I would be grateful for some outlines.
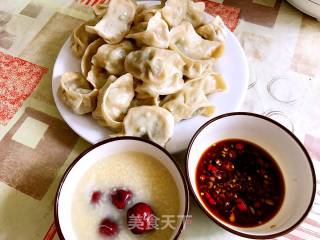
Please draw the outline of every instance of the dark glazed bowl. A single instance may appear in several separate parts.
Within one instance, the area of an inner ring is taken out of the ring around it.
[[[303,145],[293,133],[275,121],[266,117],[252,113],[240,112],[236,112],[218,116],[205,123],[195,134],[191,140],[188,149],[186,157],[186,170],[188,183],[194,198],[199,206],[210,219],[226,230],[233,233],[247,238],[260,239],[274,238],[285,234],[291,231],[299,225],[308,214],[312,206],[314,200],[316,188],[316,181],[314,169],[310,156]],[[285,186],[284,201],[278,213],[270,220],[264,224],[256,227],[238,227],[225,222],[218,218],[206,207],[201,198],[196,186],[196,168],[202,154],[211,144],[226,139],[243,139],[255,143],[263,148],[273,156],[279,166],[284,177]]]
[[[180,199],[180,209],[179,216],[185,216],[180,219],[176,229],[171,239],[178,239],[184,228],[189,208],[189,197],[188,186],[182,173],[178,166],[170,154],[162,147],[148,140],[135,137],[118,137],[102,141],[94,145],[79,155],[66,171],[63,176],[58,188],[55,200],[55,206],[54,213],[55,223],[59,237],[63,240],[76,239],[72,225],[71,216],[71,207],[73,194],[80,179],[87,170],[98,161],[109,155],[117,153],[132,151],[148,154],[161,162],[168,170],[177,184],[178,192]]]

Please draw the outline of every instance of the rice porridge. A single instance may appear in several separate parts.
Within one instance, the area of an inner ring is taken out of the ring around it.
[[[75,192],[72,202],[72,223],[75,234],[79,240],[88,240],[119,239],[123,240],[130,239],[170,239],[179,222],[180,202],[178,190],[175,181],[165,166],[156,159],[148,155],[136,152],[125,152],[109,156],[99,161],[90,168],[80,180]],[[151,207],[157,221],[153,223],[153,230],[141,234],[133,231],[130,225],[131,222],[127,216],[127,212],[131,214],[133,208],[141,202],[145,203]],[[124,204],[116,202],[119,196],[117,196],[113,199],[115,191],[120,189],[123,193],[127,193]],[[102,220],[113,223],[106,229],[101,230]],[[101,234],[101,232],[106,231],[108,236]],[[115,235],[110,234],[110,231],[116,231]]]

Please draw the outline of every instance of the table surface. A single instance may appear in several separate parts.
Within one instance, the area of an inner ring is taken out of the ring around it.
[[[51,77],[53,65],[60,48],[68,37],[74,27],[91,16],[93,5],[104,0],[57,0],[53,1],[39,0],[1,0],[0,9],[0,240],[18,240],[57,239],[53,225],[53,204],[56,191],[61,176],[76,156],[91,145],[78,136],[64,123],[55,106],[51,91]],[[247,55],[250,67],[250,82],[245,102],[241,110],[262,114],[278,121],[296,134],[307,148],[313,160],[319,180],[320,166],[320,32],[320,23],[314,19],[303,14],[284,1],[276,0],[219,0],[220,4],[207,2],[207,11],[221,15],[240,41]],[[210,221],[192,202],[190,207],[192,219],[188,224],[182,239],[219,239],[224,240],[240,238],[225,231]],[[305,239],[320,239],[320,180],[318,186],[315,202],[308,217],[296,230],[280,238],[296,240]],[[184,159],[184,151],[174,156],[182,167]]]

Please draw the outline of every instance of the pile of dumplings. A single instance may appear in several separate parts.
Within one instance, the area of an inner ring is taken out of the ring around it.
[[[58,92],[61,99],[75,114],[86,114],[91,113],[93,118],[101,125],[107,127],[118,135],[124,135],[146,137],[163,146],[172,137],[174,124],[182,120],[191,118],[197,115],[210,116],[214,112],[214,108],[206,96],[226,89],[225,83],[221,75],[216,72],[216,61],[223,53],[227,29],[220,17],[209,18],[204,11],[205,7],[204,3],[190,0],[173,0],[161,1],[161,5],[149,6],[139,5],[133,0],[110,0],[108,5],[98,5],[94,7],[95,18],[84,23],[75,29],[72,35],[72,51],[74,55],[81,59],[81,72],[67,72],[62,75]]]

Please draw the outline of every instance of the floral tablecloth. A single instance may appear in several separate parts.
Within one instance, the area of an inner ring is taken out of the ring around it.
[[[54,62],[59,50],[75,26],[91,16],[93,5],[106,0],[0,0],[0,240],[20,240],[57,239],[53,222],[53,206],[55,193],[60,179],[63,173],[76,156],[90,145],[74,133],[63,121],[56,108],[51,91],[51,76]],[[296,134],[305,145],[312,157],[319,180],[320,166],[320,23],[296,10],[285,1],[275,0],[221,0],[214,2],[206,1],[208,12],[221,15],[228,26],[235,33],[242,45],[248,58],[250,67],[250,83],[245,103],[241,110],[263,114],[280,122]],[[236,239],[240,238],[223,230],[210,221],[192,202],[191,211],[192,219],[189,223],[182,239]],[[314,206],[306,219],[296,230],[278,239],[302,240],[320,239],[320,191],[318,187]],[[176,155],[177,161],[183,166],[184,152]],[[320,187],[320,179],[316,184]]]

